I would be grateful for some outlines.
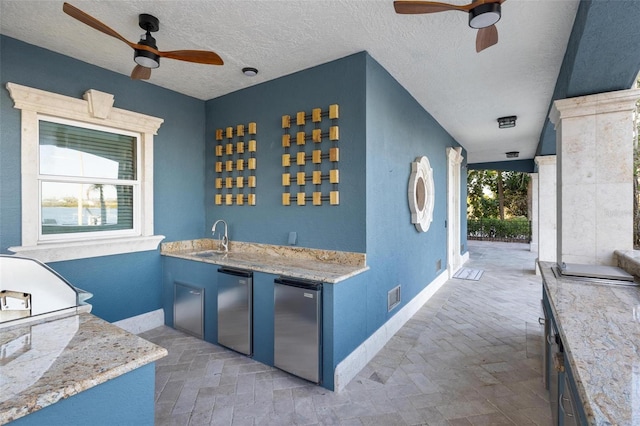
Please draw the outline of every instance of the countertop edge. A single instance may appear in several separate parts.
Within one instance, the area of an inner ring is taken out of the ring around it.
[[[628,381],[634,376],[630,371],[640,360],[637,350],[633,345],[629,346],[629,332],[638,337],[638,324],[628,322],[629,309],[639,295],[637,288],[570,279],[556,276],[553,269],[555,262],[538,262],[542,274],[545,292],[561,338],[564,346],[566,358],[571,371],[587,424],[593,425],[636,424],[640,413],[630,399]],[[585,311],[584,306],[592,307],[594,300],[607,301],[605,315],[594,315],[589,308]],[[624,335],[618,333],[604,334],[606,329],[608,333],[617,330],[625,330]],[[567,328],[566,320],[572,325]],[[599,330],[594,335],[591,330]],[[613,350],[614,358],[609,356]]]
[[[0,424],[8,423],[47,407],[68,398],[130,372],[138,368],[162,358],[168,354],[166,348],[160,348],[164,351],[159,351],[157,355],[147,357],[143,357],[110,370],[98,374],[92,379],[86,379],[77,381],[74,385],[70,385],[55,391],[43,392],[38,399],[39,405],[37,406],[33,405],[29,406],[15,407],[0,414]]]
[[[355,266],[326,262],[322,264],[335,266],[349,270],[342,273],[330,273],[302,268],[298,266],[272,266],[267,259],[263,262],[252,262],[249,266],[244,262],[235,261],[230,259],[225,259],[221,257],[213,258],[198,257],[191,254],[191,252],[166,252],[161,255],[176,258],[222,266],[235,267],[241,269],[249,269],[253,271],[309,280],[319,281],[330,284],[336,284],[366,271],[370,269],[368,265],[362,266]]]
[[[550,307],[554,318],[556,318],[556,322],[565,350],[564,352],[569,363],[573,376],[583,407],[587,419],[595,420],[595,416],[593,408],[591,404],[591,400],[588,396],[578,368],[571,349],[570,343],[564,331],[563,326],[558,319],[558,314],[553,296],[548,286],[548,275],[551,270],[552,278],[557,281],[557,277],[553,274],[552,269],[555,263],[551,262],[543,262],[539,261],[540,270],[543,278],[542,282],[547,294]]]
[[[128,360],[120,365],[98,373],[90,377],[79,379],[68,385],[41,392],[31,402],[21,401],[26,403],[17,406],[11,407],[0,412],[0,424],[5,424],[13,421],[54,404],[64,399],[68,398],[130,372],[138,368],[151,363],[168,355],[168,350],[145,340],[151,345],[149,350],[146,354],[138,355],[133,359]],[[130,333],[89,313],[82,313],[77,316],[91,316],[105,323],[102,326],[107,328],[113,327],[117,329],[112,332],[117,333]],[[140,337],[137,338],[144,340]]]

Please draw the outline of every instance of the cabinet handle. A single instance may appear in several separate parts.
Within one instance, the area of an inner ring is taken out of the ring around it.
[[[564,397],[563,394],[564,393],[560,393],[558,403],[561,410],[567,417],[573,417],[575,416],[571,413],[566,411],[564,405],[564,401],[569,401],[569,399]]]

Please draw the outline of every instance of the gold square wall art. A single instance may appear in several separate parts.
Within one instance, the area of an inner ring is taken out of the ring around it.
[[[256,158],[257,144],[257,126],[255,122],[251,122],[246,125],[240,124],[215,130],[215,194],[214,201],[216,205],[256,205],[256,176],[257,162]]]
[[[283,132],[282,139],[282,166],[284,170],[282,176],[282,184],[284,191],[282,195],[282,204],[288,206],[293,205],[304,206],[308,205],[319,206],[324,204],[339,205],[339,174],[338,170],[339,156],[339,108],[338,104],[332,104],[325,111],[320,108],[314,108],[309,113],[302,111],[289,115],[283,115],[281,121]]]

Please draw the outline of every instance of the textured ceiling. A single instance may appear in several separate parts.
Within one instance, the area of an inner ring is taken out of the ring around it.
[[[365,50],[395,77],[427,111],[467,150],[469,163],[504,161],[506,151],[520,151],[520,159],[533,158],[540,136],[575,16],[579,0],[510,0],[502,5],[502,18],[498,23],[499,43],[478,54],[475,50],[475,31],[467,26],[467,14],[453,11],[427,15],[396,15],[391,0],[348,0],[334,1],[286,0],[78,1],[70,0],[71,4],[100,20],[131,41],[137,42],[142,31],[138,26],[138,13],[149,13],[160,19],[160,31],[154,34],[160,50],[200,49],[216,51],[226,63],[221,67],[162,59],[160,68],[153,71],[150,83],[205,100]],[[0,0],[0,33],[128,76],[133,68],[133,51],[122,42],[98,32],[63,13],[61,1]],[[518,115],[516,128],[498,130],[496,118],[507,115]],[[259,68],[259,75],[249,79],[240,72],[245,65]],[[451,0],[457,4],[466,4],[464,0]]]

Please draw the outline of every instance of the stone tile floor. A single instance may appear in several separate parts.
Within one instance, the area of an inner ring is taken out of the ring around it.
[[[469,241],[470,259],[464,267],[485,270],[480,281],[451,279],[419,310],[342,392],[334,393],[215,345],[210,344],[167,327],[160,327],[141,334],[145,338],[167,348],[170,354],[156,363],[156,425],[165,425],[497,425],[551,425],[548,399],[541,382],[542,327],[537,323],[540,315],[541,279],[534,274],[534,253],[529,252],[528,245]]]

